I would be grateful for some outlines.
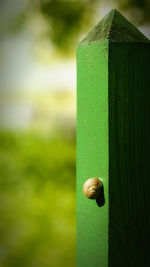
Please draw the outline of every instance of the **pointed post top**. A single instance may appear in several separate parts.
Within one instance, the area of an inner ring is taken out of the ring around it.
[[[98,41],[107,39],[111,42],[150,42],[148,38],[145,36],[132,24],[118,11],[116,9],[112,9],[109,13],[106,14],[103,18],[88,34],[81,42],[80,45],[89,44]]]

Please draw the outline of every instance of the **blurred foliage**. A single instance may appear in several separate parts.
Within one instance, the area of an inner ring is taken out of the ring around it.
[[[0,132],[0,171],[1,175],[0,184],[0,212],[1,216],[0,225],[0,266],[7,267],[60,267],[66,267],[75,266],[75,140],[65,140],[61,138],[52,138],[39,136],[33,133],[23,133],[17,134]]]
[[[48,35],[56,47],[60,48],[61,50],[69,52],[71,50],[77,45],[78,38],[77,38],[79,34],[87,28],[92,23],[93,15],[93,9],[98,0],[75,0],[70,1],[56,0],[42,0],[35,3],[35,1],[32,2],[33,5],[32,10],[36,8],[44,17],[48,23]]]
[[[49,0],[51,1],[40,1],[40,10],[44,16],[49,22],[50,28],[50,35],[51,39],[55,44],[57,46],[62,48],[63,49],[69,49],[70,45],[72,47],[74,42],[76,45],[77,41],[76,38],[80,31],[88,27],[90,24],[92,20],[92,14],[93,8],[96,2],[95,0],[89,0],[85,1],[81,0],[71,1]]]
[[[106,1],[102,0],[38,0],[5,0],[1,0],[0,5],[1,10],[2,10],[8,6],[7,10],[11,8],[10,2],[17,6],[16,10],[18,11],[20,7],[20,12],[14,12],[15,16],[11,16],[11,20],[9,24],[6,28],[10,27],[10,28],[15,30],[21,27],[26,21],[30,21],[30,18],[38,14],[42,15],[46,22],[48,27],[47,32],[47,37],[50,38],[54,45],[60,50],[67,52],[72,51],[76,46],[81,34],[88,30],[95,23],[94,19],[98,14],[97,10],[102,6],[105,7],[112,6],[119,9],[120,11],[130,13],[133,18],[132,21],[138,24],[142,24],[150,21],[150,1],[146,0],[109,0],[106,4]],[[6,16],[12,12],[7,12]]]
[[[121,1],[119,0],[115,0],[117,4],[118,8],[120,8],[122,10],[128,11],[133,17],[133,22],[136,22],[141,25],[145,23],[150,22],[150,1],[148,0],[125,0]]]
[[[93,19],[95,15],[97,8],[100,8],[100,4],[106,5],[105,1],[95,0],[74,0],[70,1],[60,0],[40,0],[39,10],[49,22],[50,28],[50,37],[55,44],[61,48],[67,48],[70,46],[71,42],[75,42],[75,40],[80,32],[86,29],[89,29],[89,25],[93,24]],[[118,0],[112,1],[108,0],[111,5],[111,1],[114,5],[114,8],[117,8],[123,11],[133,8],[133,14],[135,9],[139,8],[143,14],[142,18],[139,23],[143,23],[146,21],[150,21],[150,1],[146,0],[124,0],[122,1]]]
[[[130,7],[135,7],[135,8],[137,7],[143,10],[144,16],[144,21],[147,20],[149,21],[150,19],[150,1],[146,0],[123,0],[125,1],[120,2],[122,1],[119,1],[119,6],[124,9],[128,9]]]

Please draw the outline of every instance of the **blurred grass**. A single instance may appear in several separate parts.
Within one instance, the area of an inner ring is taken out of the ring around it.
[[[66,140],[63,138],[53,138],[41,136],[34,133],[21,133],[1,132],[0,135],[0,224],[0,267],[50,267],[59,266],[63,267],[75,266],[75,140]]]

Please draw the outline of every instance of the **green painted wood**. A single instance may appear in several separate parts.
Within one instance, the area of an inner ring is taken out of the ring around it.
[[[127,43],[117,44],[111,43],[109,46],[109,133],[109,214],[109,267],[120,266],[124,267],[126,266],[130,267],[137,266],[146,267],[150,266],[150,175],[150,72],[150,44],[146,43]]]
[[[94,266],[105,267],[136,266],[146,267],[150,266],[150,214],[149,210],[150,202],[150,196],[149,192],[150,182],[150,92],[149,88],[150,84],[150,77],[149,73],[150,65],[150,41],[141,33],[116,10],[111,10],[103,19],[86,37],[80,44],[77,50],[77,267],[90,267]],[[105,202],[104,207],[98,207],[95,200],[90,200],[85,197],[82,191],[83,184],[87,179],[92,177],[102,177],[104,186]]]
[[[78,106],[77,137],[77,266],[91,266],[96,265],[107,266],[108,258],[108,197],[107,199],[108,193],[108,41],[106,40],[99,43],[94,43],[89,46],[81,46],[78,51],[78,90],[77,95]],[[83,184],[89,177],[98,177],[102,176],[105,194],[105,205],[101,208],[97,207],[95,200],[89,200],[84,196],[82,190]],[[103,238],[103,242],[99,241]]]

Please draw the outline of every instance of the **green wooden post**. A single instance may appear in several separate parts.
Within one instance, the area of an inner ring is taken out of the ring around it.
[[[150,76],[149,72],[150,66],[150,41],[141,33],[116,10],[111,10],[100,22],[86,37],[79,45],[77,52],[77,267],[91,267],[95,266],[104,267],[146,267],[150,266],[150,195],[149,191],[150,185]],[[102,177],[104,188],[105,202],[104,206],[98,207],[95,200],[90,200],[84,195],[82,190],[84,182],[90,177]]]

